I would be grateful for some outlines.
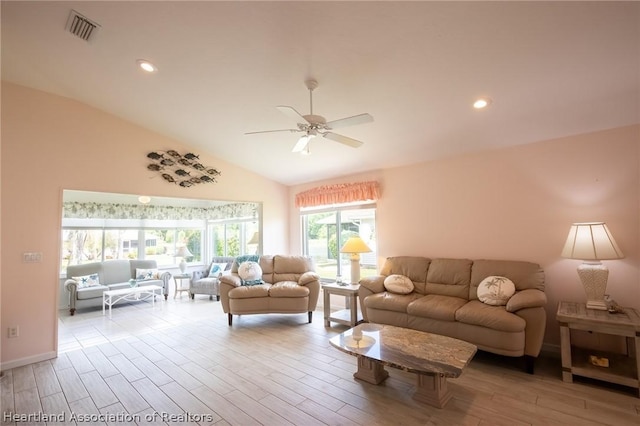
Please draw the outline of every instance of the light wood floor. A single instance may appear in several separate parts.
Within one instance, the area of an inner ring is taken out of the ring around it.
[[[341,326],[324,329],[321,309],[314,313],[313,324],[306,324],[307,315],[259,315],[235,317],[233,327],[229,327],[219,303],[201,295],[192,302],[185,297],[156,304],[155,309],[146,303],[114,307],[112,320],[102,316],[102,310],[80,311],[73,318],[61,310],[59,358],[5,371],[1,383],[3,413],[64,413],[65,424],[105,424],[97,415],[109,413],[106,424],[172,424],[176,421],[184,424],[249,425],[439,425],[640,425],[640,400],[631,388],[608,387],[600,382],[584,381],[568,384],[561,381],[559,360],[553,357],[539,358],[534,376],[525,374],[517,361],[479,352],[460,378],[448,381],[454,396],[443,410],[418,403],[412,399],[414,375],[390,368],[390,377],[380,387],[360,382],[352,378],[356,359],[329,346],[328,339],[346,328]],[[4,415],[2,424],[12,424]]]

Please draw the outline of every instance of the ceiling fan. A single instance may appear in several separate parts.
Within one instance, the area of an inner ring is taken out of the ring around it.
[[[305,83],[309,91],[310,103],[310,113],[306,115],[302,115],[291,106],[276,106],[277,109],[287,116],[293,119],[297,124],[297,128],[259,131],[245,133],[245,135],[262,133],[285,132],[301,132],[303,134],[293,148],[291,152],[296,152],[309,153],[309,142],[314,138],[320,136],[343,144],[355,148],[360,147],[363,143],[357,140],[331,131],[336,128],[372,122],[373,118],[370,114],[366,113],[361,114],[327,122],[324,117],[313,113],[313,100],[312,96],[313,90],[318,87],[318,82],[313,79],[309,79]]]

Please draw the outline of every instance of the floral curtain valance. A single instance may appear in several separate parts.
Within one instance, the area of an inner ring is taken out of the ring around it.
[[[256,216],[256,203],[234,203],[204,208],[200,207],[185,207],[163,206],[85,202],[84,202],[63,202],[63,217],[79,219],[93,218],[108,219],[142,219],[165,220],[212,220]]]
[[[380,191],[378,182],[372,181],[364,182],[341,184],[322,186],[315,188],[296,194],[295,203],[297,208],[347,203],[361,201],[376,201],[380,195]]]

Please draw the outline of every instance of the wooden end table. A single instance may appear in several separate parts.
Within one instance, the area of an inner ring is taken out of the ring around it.
[[[322,285],[324,297],[323,299],[324,309],[324,319],[325,327],[330,327],[330,322],[334,322],[353,327],[363,321],[362,315],[358,312],[358,298],[359,284],[347,284],[330,283]],[[346,296],[346,308],[342,310],[331,312],[330,299],[331,294]]]
[[[573,375],[586,377],[631,387],[639,391],[640,398],[640,314],[633,308],[624,308],[624,313],[611,313],[607,311],[587,309],[585,303],[560,302],[558,306],[557,319],[560,325],[562,368],[563,382],[573,382]],[[627,355],[613,353],[580,348],[571,345],[571,330],[581,330],[596,333],[610,334],[625,337],[627,344]],[[609,367],[594,365],[591,357],[596,357],[608,363]]]
[[[189,294],[189,286],[185,287],[183,285],[182,281],[186,280],[189,282],[191,278],[191,274],[178,274],[173,276],[175,287],[174,299],[176,298],[178,294],[182,295],[182,292],[187,292],[188,296]]]

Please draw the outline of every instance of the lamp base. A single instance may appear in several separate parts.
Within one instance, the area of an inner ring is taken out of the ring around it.
[[[587,309],[600,310],[608,310],[608,308],[605,302],[603,301],[592,300],[588,300],[586,306]]]
[[[360,277],[360,255],[357,253],[353,253],[350,258],[351,262],[351,284],[354,285],[359,283]]]
[[[607,310],[607,306],[604,300],[609,272],[606,266],[599,262],[585,262],[578,267],[578,274],[584,287],[587,298],[587,309],[602,310]]]
[[[186,273],[187,265],[187,264],[183,257],[179,265],[179,268],[182,274],[184,275]]]

